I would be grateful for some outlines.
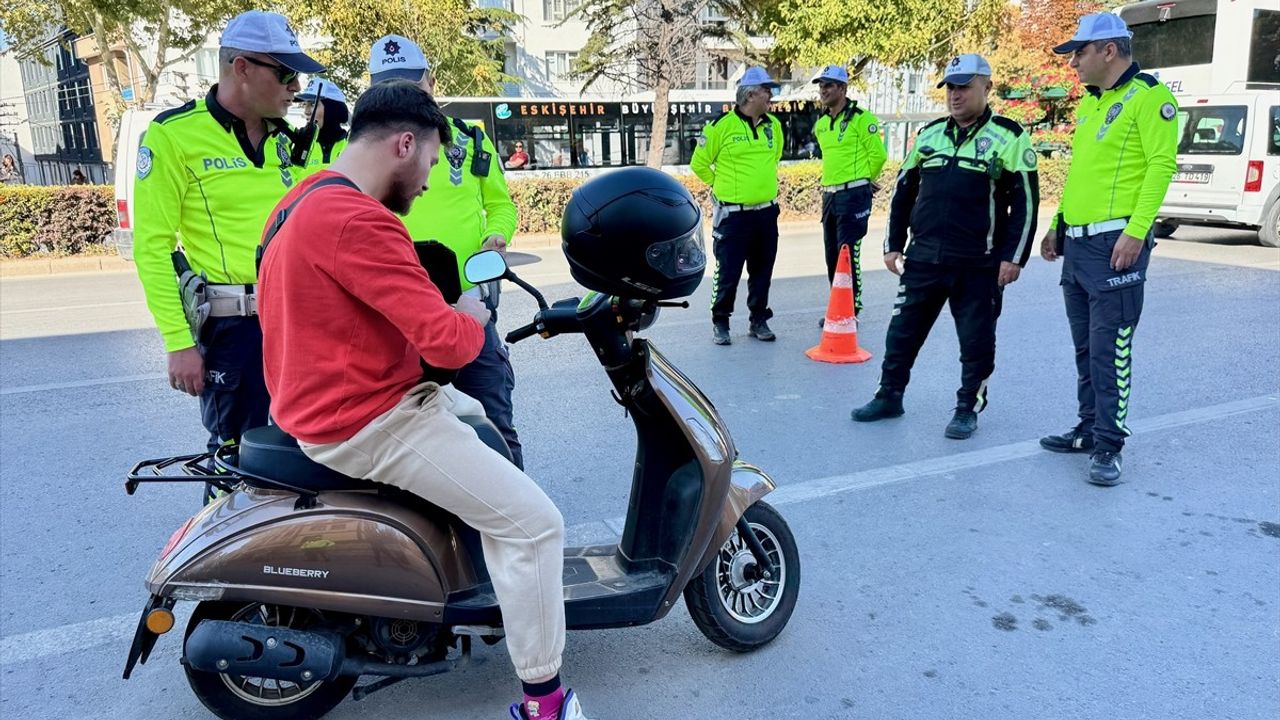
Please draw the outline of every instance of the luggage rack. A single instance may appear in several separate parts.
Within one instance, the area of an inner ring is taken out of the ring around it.
[[[136,464],[126,476],[125,489],[127,494],[133,495],[141,483],[207,483],[226,493],[232,492],[237,484],[251,479],[255,484],[294,493],[300,496],[297,505],[299,509],[313,507],[319,492],[299,487],[243,470],[228,457],[236,449],[232,446],[223,446],[212,452],[190,455],[144,460]]]

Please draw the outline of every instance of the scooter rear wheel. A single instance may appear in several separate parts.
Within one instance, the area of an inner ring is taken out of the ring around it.
[[[333,681],[298,684],[261,678],[249,678],[236,675],[195,670],[184,663],[184,669],[190,686],[197,697],[206,708],[224,720],[316,720],[331,711],[350,693],[359,678],[353,676],[343,676]],[[194,611],[186,631],[188,637],[201,620],[221,620],[250,622],[303,629],[320,619],[317,611],[258,603],[201,602]]]
[[[784,518],[769,504],[759,501],[747,509],[745,516],[752,530],[775,565],[777,575],[767,579],[762,577],[754,555],[738,533],[732,534],[721,547],[716,556],[701,573],[693,578],[684,591],[685,601],[694,623],[706,637],[719,646],[737,652],[752,651],[772,641],[787,624],[796,604],[800,580],[800,562],[794,537]]]

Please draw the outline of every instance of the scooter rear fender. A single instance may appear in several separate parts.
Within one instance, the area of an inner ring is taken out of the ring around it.
[[[322,493],[312,508],[296,508],[296,494],[242,487],[205,507],[173,550],[156,561],[145,583],[152,594],[182,600],[227,600],[264,602],[349,613],[440,622],[448,595],[477,585],[474,565],[452,516],[439,510],[402,504],[373,491]]]

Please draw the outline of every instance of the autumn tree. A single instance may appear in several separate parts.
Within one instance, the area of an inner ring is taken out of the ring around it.
[[[420,46],[432,65],[437,79],[437,92],[442,95],[497,95],[503,84],[516,79],[503,73],[504,54],[503,49],[504,35],[519,19],[515,13],[500,9],[478,7],[474,0],[284,0],[284,12],[299,25],[329,39],[311,54],[329,67],[330,75],[349,92],[363,85],[372,42],[385,34],[398,34],[410,38]]]

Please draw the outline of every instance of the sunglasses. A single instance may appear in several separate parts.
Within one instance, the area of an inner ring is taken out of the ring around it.
[[[248,62],[254,65],[272,69],[278,81],[283,85],[289,85],[299,77],[299,73],[284,66],[280,65],[263,62],[248,56],[240,56]]]

